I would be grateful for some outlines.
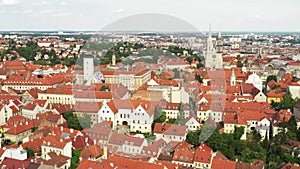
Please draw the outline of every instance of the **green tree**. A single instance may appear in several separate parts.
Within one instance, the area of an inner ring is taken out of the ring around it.
[[[27,158],[34,157],[35,155],[34,149],[33,151],[31,148],[27,147],[25,149],[27,153]]]
[[[244,127],[241,126],[241,127],[234,126],[235,129],[233,134],[233,138],[236,140],[240,140],[240,139],[244,133]]]
[[[85,129],[86,128],[90,128],[91,126],[91,117],[88,115],[83,115],[85,116],[81,117],[78,118],[80,123],[81,128]]]
[[[178,111],[179,111],[177,119],[175,122],[175,124],[180,125],[185,125],[185,119],[184,104],[182,103],[180,103],[178,107]]]
[[[189,131],[186,137],[186,141],[191,144],[195,146],[199,146],[200,142],[199,144],[199,138],[201,131],[202,130],[198,130],[194,131]]]
[[[295,117],[293,114],[293,117],[292,115],[287,123],[287,129],[292,132],[296,133],[297,131],[297,122]]]
[[[174,78],[179,79],[180,77],[180,72],[176,69],[172,70],[174,71]]]
[[[72,149],[72,153],[71,164],[70,169],[76,169],[78,167],[80,160],[79,161],[80,154],[83,149],[81,148],[77,149]]]
[[[273,81],[277,82],[277,78],[276,75],[271,75],[267,77],[266,83],[267,85],[270,81],[275,80]]]
[[[110,88],[108,86],[104,85],[102,85],[100,89],[100,91],[110,91]]]
[[[294,99],[292,97],[290,93],[288,91],[284,96],[283,98],[284,99],[279,102],[273,102],[272,100],[271,105],[275,110],[277,110],[278,111],[282,109],[286,110],[288,109],[293,110],[293,109],[295,105],[299,100],[298,98]]]
[[[199,75],[195,75],[195,79],[200,83],[203,83],[203,78]]]
[[[77,130],[81,130],[83,129],[77,116],[72,113],[74,112],[67,111],[69,112],[65,112],[63,115],[64,118],[67,122],[69,128],[72,128]]]
[[[184,60],[187,61],[190,65],[192,63],[193,59],[193,57],[188,57]]]
[[[153,130],[156,123],[162,123],[166,121],[166,112],[162,111],[161,107],[155,107],[154,114],[154,120],[152,124],[152,130]]]
[[[243,68],[244,63],[243,65],[242,61],[238,60],[237,63],[237,67],[241,68],[242,66]]]

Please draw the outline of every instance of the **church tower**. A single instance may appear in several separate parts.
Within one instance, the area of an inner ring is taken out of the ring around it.
[[[83,60],[84,64],[83,62],[84,66],[84,80],[85,85],[90,85],[94,80],[94,58],[92,57],[84,57]]]
[[[221,31],[220,33],[219,31],[216,45],[216,49],[217,53],[222,53],[223,51],[223,42],[221,34]]]
[[[235,72],[233,67],[232,69],[232,73],[230,79],[230,84],[231,86],[235,86],[236,84],[236,77]]]
[[[216,70],[214,69],[219,69],[223,68],[223,63],[222,52],[218,53],[216,49],[218,45],[214,45],[212,38],[211,29],[210,27],[209,32],[209,34],[207,40],[207,47],[205,57],[205,67],[209,69]],[[222,50],[221,48],[220,50]]]
[[[114,54],[112,57],[112,66],[116,66],[116,56]]]

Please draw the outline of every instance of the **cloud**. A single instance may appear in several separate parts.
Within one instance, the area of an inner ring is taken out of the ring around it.
[[[13,6],[18,4],[21,2],[18,0],[2,0],[0,4],[0,5],[7,6]]]
[[[124,9],[122,8],[114,10],[113,9],[112,13],[120,13],[124,11]]]
[[[66,6],[68,4],[65,2],[61,2],[60,5],[62,6]]]
[[[68,16],[72,14],[72,12],[58,12],[54,13],[50,16],[57,17],[61,17]]]
[[[0,14],[2,14],[6,12],[6,10],[0,10]]]
[[[31,4],[34,6],[44,6],[48,4],[48,2],[46,1],[41,1],[43,2]]]
[[[26,10],[22,13],[27,14],[28,14],[32,13],[32,9],[27,9],[29,10]]]
[[[19,14],[21,12],[19,10],[15,10],[10,13],[14,14]]]
[[[55,12],[52,10],[44,10],[39,12],[42,14],[50,14]]]

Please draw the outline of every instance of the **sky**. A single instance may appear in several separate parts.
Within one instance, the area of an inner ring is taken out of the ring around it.
[[[210,24],[213,30],[220,31],[279,31],[283,32],[288,31],[300,31],[300,12],[297,12],[300,7],[300,0],[0,0],[0,31],[20,31],[24,30],[47,31],[72,30],[77,31],[91,30],[96,31],[100,31],[125,19],[128,18],[128,25],[139,25],[139,27],[133,27],[133,29],[142,29],[152,27],[148,25],[157,25],[153,28],[163,27],[162,30],[169,29],[178,30],[174,27],[185,29],[184,22],[200,31],[207,31]],[[151,13],[157,14],[151,17]],[[123,28],[120,24],[118,28]],[[156,17],[159,15],[163,17]]]

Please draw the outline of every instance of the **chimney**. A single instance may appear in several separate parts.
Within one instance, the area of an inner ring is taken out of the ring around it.
[[[88,137],[85,137],[85,143],[88,143]]]
[[[74,131],[74,129],[72,128],[70,128],[70,133],[73,133]]]
[[[63,131],[63,126],[61,126],[61,131]]]

